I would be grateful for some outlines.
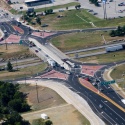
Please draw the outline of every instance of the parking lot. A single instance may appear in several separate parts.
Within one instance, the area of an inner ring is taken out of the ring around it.
[[[107,18],[116,18],[125,16],[125,6],[119,6],[117,5],[123,2],[125,3],[125,0],[113,0],[113,2],[109,2],[109,0],[107,0],[106,6]],[[92,10],[94,11],[89,13],[95,14],[93,13],[98,13],[94,15],[96,16],[103,19],[104,17],[103,4],[101,1],[100,6],[101,7],[97,7],[93,4],[91,4],[90,5],[89,0],[86,0],[82,1],[84,0],[79,0],[80,4],[81,2],[82,7],[86,9]]]

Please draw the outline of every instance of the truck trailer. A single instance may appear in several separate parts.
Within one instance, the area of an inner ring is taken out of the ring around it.
[[[105,48],[106,52],[112,52],[116,51],[121,50],[123,49],[123,45],[117,45],[115,46],[110,46]]]

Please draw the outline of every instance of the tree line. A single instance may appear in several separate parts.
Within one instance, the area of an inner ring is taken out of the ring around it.
[[[8,82],[4,82],[0,81],[0,121],[2,121],[2,125],[30,125],[28,121],[23,120],[23,119],[20,115],[19,113],[25,112],[30,110],[30,106],[27,104],[26,99],[26,95],[19,91],[19,85],[17,84],[13,84]]]
[[[116,30],[112,30],[109,34],[111,37],[120,36],[124,36],[125,34],[125,26],[121,27],[122,26],[118,26]]]

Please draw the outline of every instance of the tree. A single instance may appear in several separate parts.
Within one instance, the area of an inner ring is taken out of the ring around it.
[[[10,73],[11,72],[13,71],[13,67],[10,61],[8,61],[7,65],[7,69]]]
[[[66,7],[66,10],[68,10],[68,7]]]
[[[38,16],[36,19],[36,21],[40,26],[41,24],[41,20]]]
[[[52,121],[48,120],[45,122],[45,125],[52,125]]]
[[[80,4],[75,6],[76,10],[79,10],[81,6]]]
[[[23,120],[23,118],[16,112],[14,111],[10,114],[6,115],[6,119],[5,122],[2,123],[2,125],[30,125],[28,121]]]
[[[23,17],[21,17],[25,20],[28,20],[29,19],[28,15],[23,15]]]
[[[109,34],[111,37],[115,37],[116,35],[115,36],[115,31],[113,29]]]

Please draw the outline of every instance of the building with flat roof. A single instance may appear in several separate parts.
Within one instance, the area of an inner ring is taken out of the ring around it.
[[[25,0],[25,4],[28,6],[36,6],[46,4],[52,3],[54,1],[52,0]]]

